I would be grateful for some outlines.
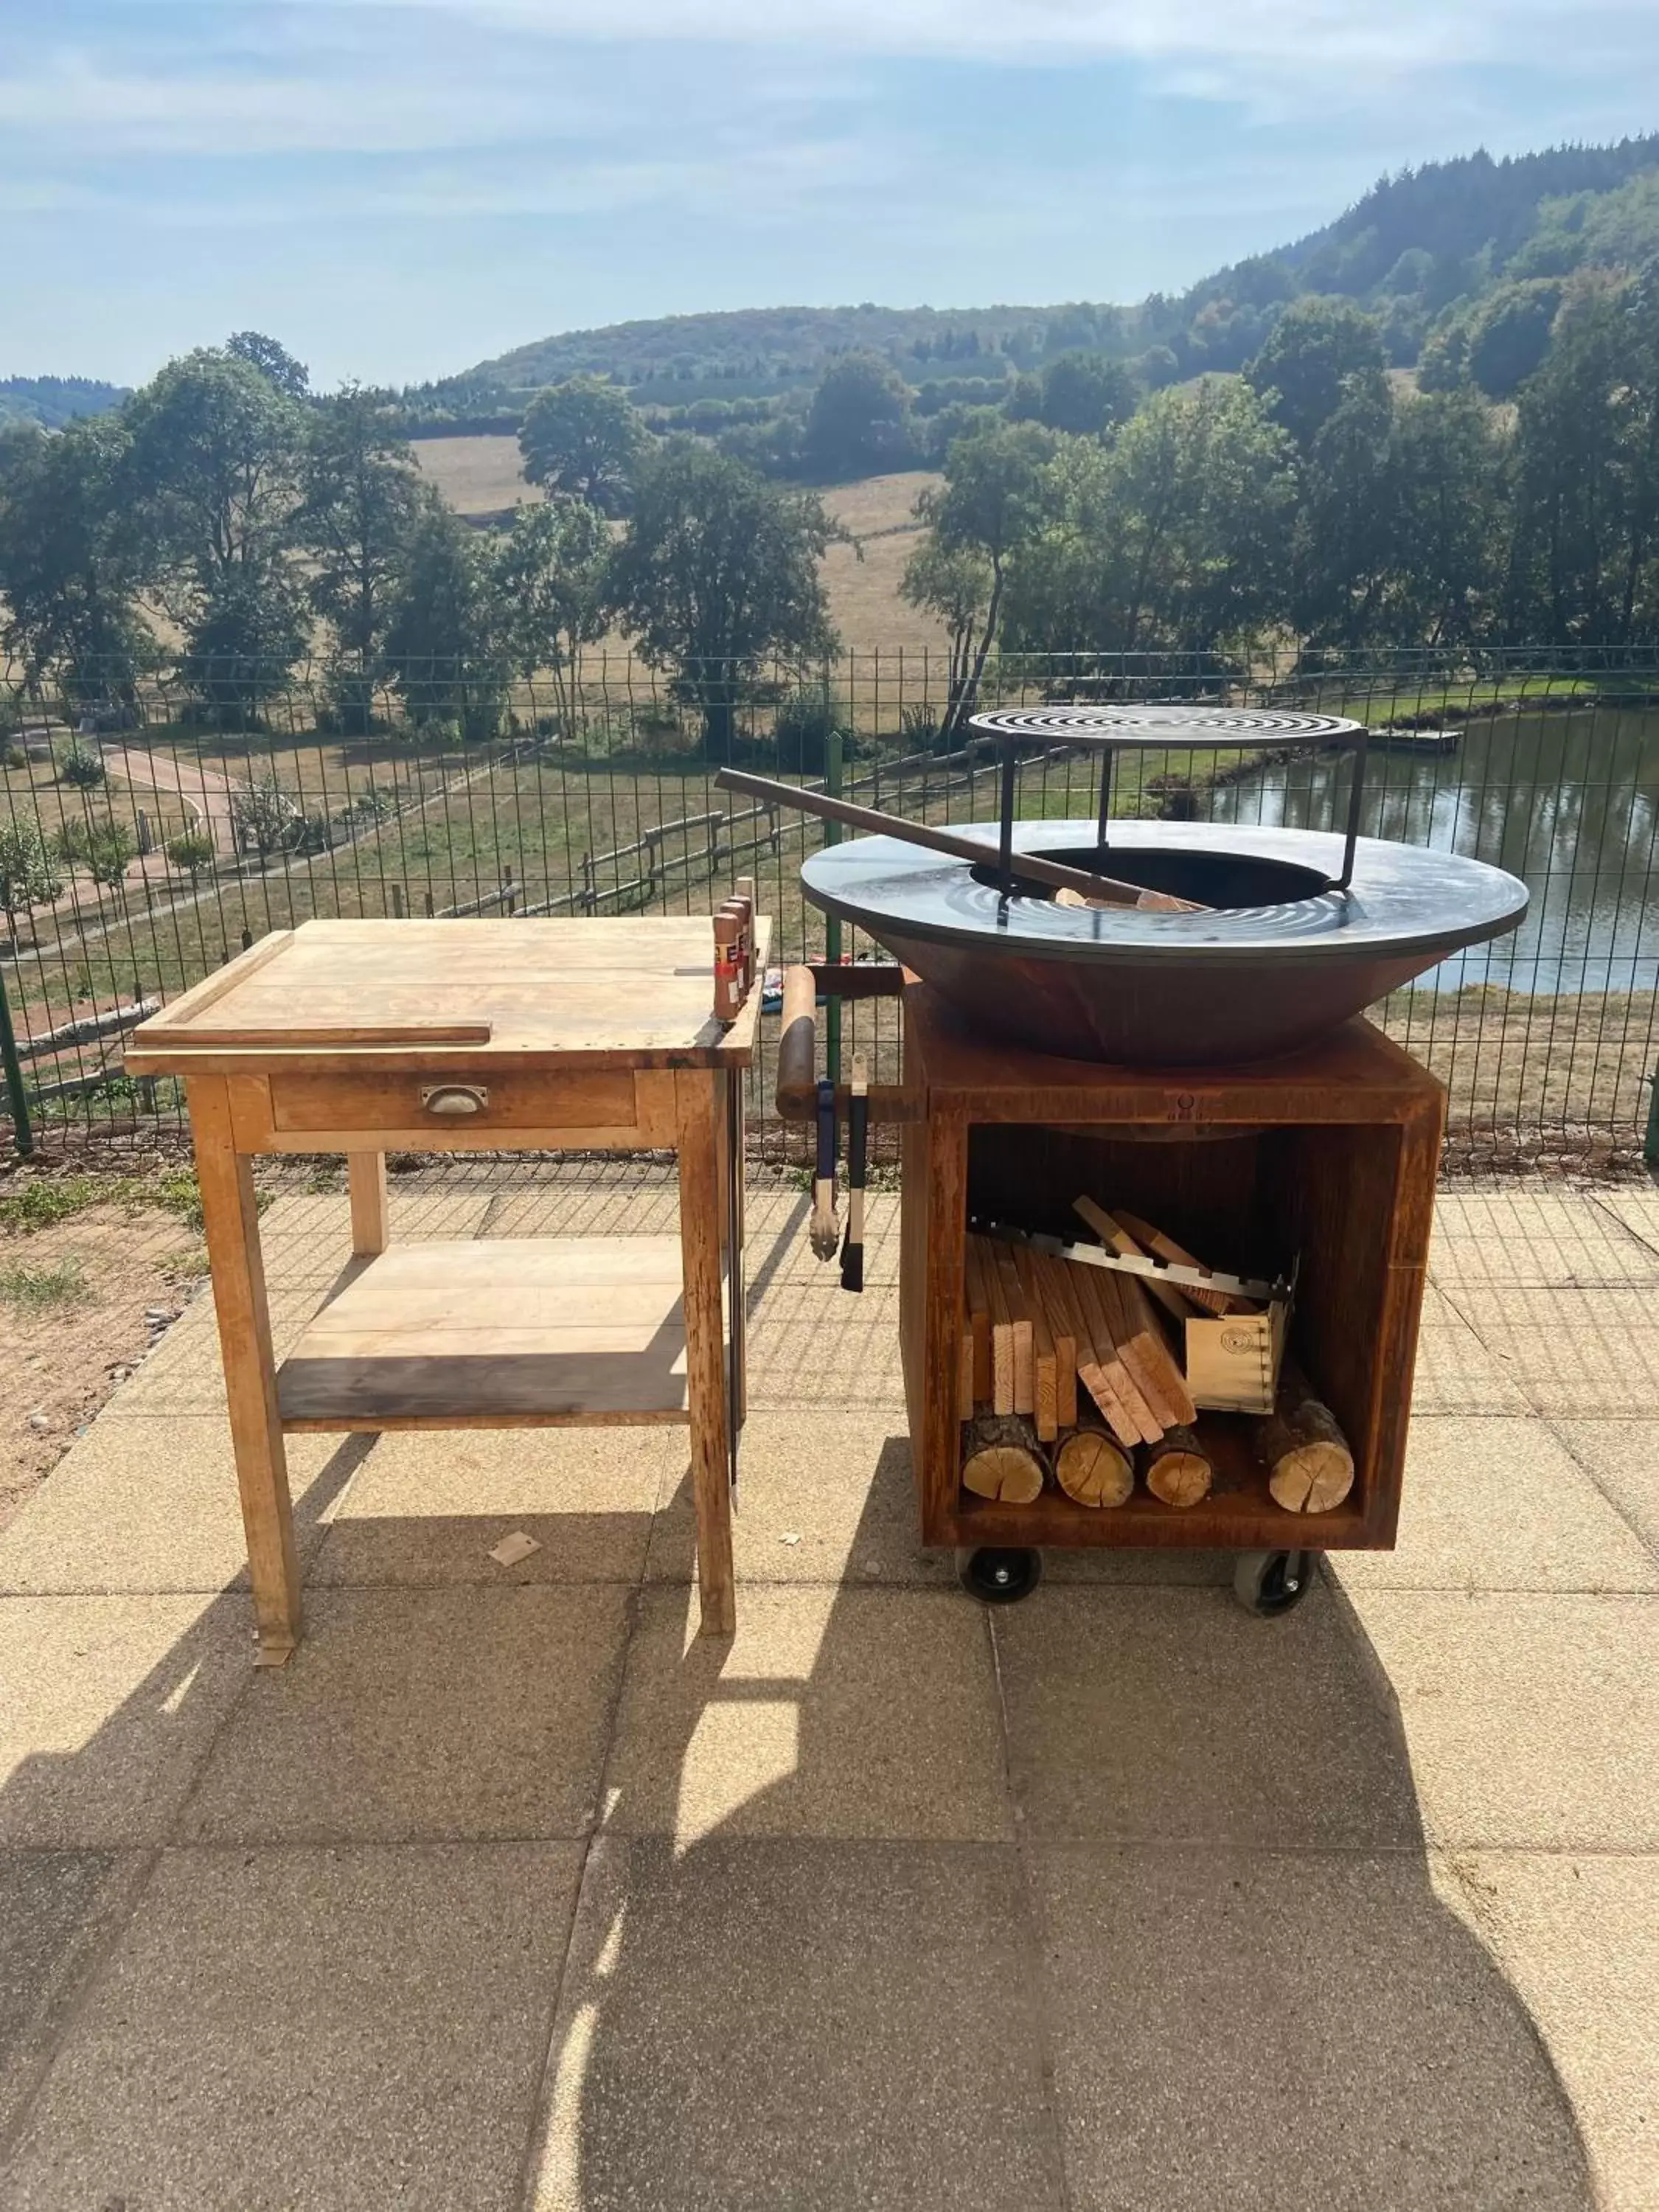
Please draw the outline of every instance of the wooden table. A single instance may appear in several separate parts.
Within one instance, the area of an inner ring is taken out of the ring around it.
[[[751,1062],[759,988],[729,1026],[712,1018],[712,928],[708,918],[326,921],[270,934],[139,1028],[125,1058],[129,1073],[182,1078],[192,1125],[258,1626],[258,1663],[281,1665],[301,1638],[303,1615],[283,1443],[284,1432],[680,1422],[690,1426],[702,1630],[725,1635],[735,1627],[729,1501],[743,1411],[742,1073]],[[386,1152],[555,1150],[673,1152],[681,1200],[679,1235],[388,1243]],[[347,1155],[353,1258],[289,1358],[274,1362],[251,1160],[264,1152]],[[770,925],[757,922],[757,975],[763,969]]]

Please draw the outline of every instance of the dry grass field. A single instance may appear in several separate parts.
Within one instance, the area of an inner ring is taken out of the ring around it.
[[[539,489],[526,483],[520,473],[520,450],[516,438],[507,435],[477,436],[420,440],[411,448],[422,474],[458,512],[469,517],[496,514],[520,502],[538,501],[544,495]]]
[[[919,494],[939,480],[932,472],[915,471],[888,475],[830,489],[822,495],[826,509],[862,542],[862,559],[851,545],[833,546],[823,563],[833,619],[847,647],[858,653],[938,650],[945,645],[944,630],[933,619],[906,605],[898,593],[902,574],[920,533],[912,512]],[[539,500],[543,494],[520,476],[518,441],[510,436],[478,436],[417,441],[412,447],[422,473],[460,514],[476,517],[498,514],[519,502]]]
[[[855,653],[943,652],[946,641],[944,629],[933,617],[907,605],[899,594],[902,573],[921,535],[913,511],[919,494],[940,481],[933,472],[912,471],[879,477],[829,489],[823,495],[825,507],[860,540],[860,546],[831,546],[823,566],[833,618],[846,647]]]

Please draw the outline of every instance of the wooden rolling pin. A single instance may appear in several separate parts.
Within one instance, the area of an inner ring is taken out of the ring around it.
[[[743,771],[722,768],[713,779],[716,785],[872,834],[884,835],[979,865],[995,865],[999,850],[986,840],[925,824]],[[1122,880],[1065,866],[1029,853],[1014,854],[1015,872],[1021,878],[1054,889],[1066,888],[1106,904],[1170,912],[1207,912],[1212,909]]]

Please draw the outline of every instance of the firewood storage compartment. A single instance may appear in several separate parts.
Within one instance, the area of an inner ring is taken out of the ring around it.
[[[1042,1548],[1077,1545],[1213,1547],[1256,1561],[1239,1594],[1255,1611],[1273,1612],[1273,1562],[1335,1547],[1389,1548],[1395,1537],[1443,1118],[1441,1086],[1417,1062],[1364,1020],[1354,1020],[1293,1056],[1241,1068],[1128,1069],[1046,1056],[975,1035],[939,997],[914,982],[905,989],[905,1111],[902,1130],[901,1334],[922,1540],[958,1551],[967,1586],[992,1600],[1023,1595],[1036,1580]],[[1146,1218],[1215,1267],[1256,1275],[1296,1270],[1291,1354],[1346,1434],[1355,1479],[1341,1504],[1317,1514],[1289,1511],[1272,1497],[1250,1416],[1201,1411],[1195,1427],[1215,1471],[1208,1496],[1188,1507],[1164,1504],[1138,1480],[1129,1498],[1105,1509],[1077,1503],[1049,1479],[1029,1504],[973,1495],[962,1486],[966,1250],[969,1222],[997,1221],[1069,1240],[1086,1237],[1073,1207],[1079,1194]]]

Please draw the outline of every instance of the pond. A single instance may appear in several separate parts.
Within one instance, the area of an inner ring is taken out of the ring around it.
[[[1365,834],[1469,855],[1503,867],[1527,882],[1533,899],[1522,927],[1508,937],[1466,950],[1419,980],[1417,989],[1447,990],[1484,982],[1522,994],[1595,994],[1654,990],[1659,975],[1659,712],[1600,707],[1581,712],[1504,717],[1468,724],[1459,750],[1445,757],[1373,750],[1363,824]],[[1346,820],[1347,762],[1334,757],[1269,767],[1212,794],[1214,819],[1327,829]]]

